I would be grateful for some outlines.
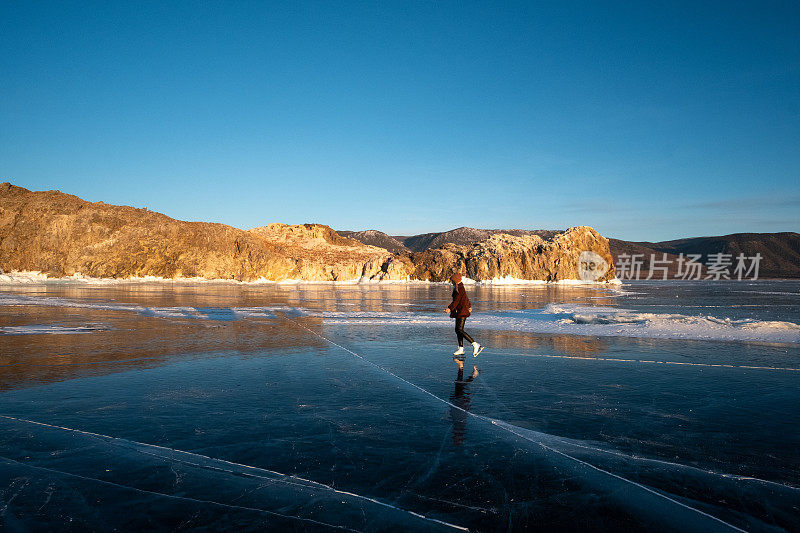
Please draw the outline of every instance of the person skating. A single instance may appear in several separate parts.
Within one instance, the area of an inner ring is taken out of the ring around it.
[[[452,302],[444,311],[449,313],[451,318],[456,318],[455,329],[458,342],[458,348],[453,355],[464,355],[463,338],[472,344],[473,350],[473,356],[476,357],[484,348],[464,331],[465,319],[471,315],[471,305],[462,282],[462,276],[456,273],[451,276],[450,280],[453,284]]]

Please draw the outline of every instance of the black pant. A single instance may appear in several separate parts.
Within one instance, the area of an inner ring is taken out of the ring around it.
[[[455,330],[458,340],[458,344],[461,348],[463,345],[463,339],[466,339],[469,343],[473,343],[474,341],[463,329],[466,321],[466,317],[457,317],[455,324]]]

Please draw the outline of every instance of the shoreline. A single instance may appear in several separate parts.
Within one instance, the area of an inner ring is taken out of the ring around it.
[[[251,281],[244,281],[229,279],[196,277],[192,278],[165,278],[157,276],[148,276],[124,278],[98,278],[76,274],[71,276],[51,277],[38,271],[13,271],[9,273],[0,273],[0,285],[14,286],[45,283],[70,283],[90,285],[108,285],[130,283],[165,283],[206,284],[270,285],[360,285],[364,286],[450,284],[450,281],[398,280],[385,280],[359,279],[335,281],[320,281],[295,279],[275,280],[262,279]],[[488,286],[532,285],[589,286],[621,286],[622,282],[616,278],[608,281],[590,281],[574,279],[567,279],[555,281],[537,280],[528,280],[508,277],[510,278],[494,278],[490,280],[473,280],[465,277],[462,282],[467,285]]]

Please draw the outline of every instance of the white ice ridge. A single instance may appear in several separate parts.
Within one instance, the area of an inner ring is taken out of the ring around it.
[[[186,318],[216,320],[228,320],[242,318],[268,318],[273,319],[277,317],[276,312],[281,312],[295,315],[304,314],[302,310],[287,306],[246,307],[219,308],[209,307],[170,307],[144,306],[133,304],[76,300],[58,297],[47,297],[7,294],[0,293],[0,306],[34,306],[80,308],[98,310],[133,312],[141,315],[165,318]]]
[[[335,488],[325,484],[297,476],[217,458],[183,450],[125,439],[77,429],[0,414],[2,419],[60,430],[95,438],[114,444],[129,447],[133,446],[139,452],[177,463],[203,467],[197,460],[209,462],[214,469],[233,474],[283,483],[287,485],[303,488],[310,488],[356,499],[388,509],[410,515],[425,521],[462,531],[470,531],[465,527],[453,524],[393,505],[374,498]],[[341,526],[269,511],[262,509],[244,508],[288,518],[316,523],[339,529],[350,529]],[[230,507],[238,507],[218,502],[207,502]],[[174,497],[171,495],[160,493],[152,493],[161,496]],[[223,465],[237,470],[226,470]]]
[[[707,528],[712,531],[721,530],[732,530],[744,533],[744,530],[717,517],[689,505],[647,486],[603,469],[567,453],[554,447],[552,442],[547,443],[542,439],[537,439],[520,431],[514,426],[503,421],[474,413],[437,396],[431,392],[351,350],[320,334],[294,320],[287,318],[288,321],[394,378],[403,382],[434,400],[459,411],[465,415],[490,424],[495,427],[535,444],[552,453],[563,457],[587,468],[620,481],[643,491],[644,500],[639,502],[637,506],[641,510],[651,512],[661,520],[670,520],[666,523],[686,522],[685,516],[679,519],[677,515],[686,512],[696,513],[696,518],[699,522],[692,522],[693,528],[698,530]],[[656,505],[648,506],[648,500],[651,505],[658,500],[666,501],[675,506],[669,511],[665,513]]]
[[[449,281],[436,282],[406,279],[400,280],[375,280],[363,278],[355,278],[350,280],[330,281],[313,281],[297,279],[285,279],[276,281],[263,278],[252,281],[239,281],[235,280],[197,277],[186,277],[168,278],[156,276],[137,276],[126,278],[98,278],[84,275],[77,273],[70,276],[56,277],[51,277],[38,271],[13,271],[9,273],[0,273],[0,284],[11,285],[38,284],[44,283],[63,284],[108,285],[131,283],[186,283],[203,284],[201,283],[256,285],[270,284],[287,285],[313,285],[317,284],[328,285],[381,284],[450,284]],[[509,277],[497,278],[478,281],[467,278],[462,279],[465,284],[493,285],[586,285],[591,286],[622,285],[618,279],[600,282],[577,279],[565,279],[556,281],[530,280]]]
[[[718,341],[782,343],[800,343],[800,325],[791,322],[720,318],[709,315],[696,315],[647,313],[621,308],[584,306],[571,304],[549,304],[543,308],[512,311],[482,313],[476,309],[468,320],[470,328],[552,334]],[[322,312],[325,322],[331,324],[411,324],[445,327],[451,320],[443,314],[400,312]]]
[[[796,344],[800,343],[800,325],[791,322],[720,318],[709,315],[692,315],[644,312],[621,308],[585,306],[572,304],[549,304],[541,309],[485,312],[475,311],[468,324],[471,328],[551,334],[668,339]],[[277,312],[294,316],[312,315],[321,316],[327,324],[369,325],[398,324],[438,327],[446,327],[452,322],[445,314],[425,312],[345,311],[318,311],[288,306],[242,307],[224,308],[143,306],[132,304],[78,300],[56,297],[31,296],[0,293],[0,305],[21,305],[82,308],[117,311],[130,311],[141,315],[165,318],[189,318],[209,320],[230,320],[246,318],[277,318]]]
[[[98,331],[106,331],[112,329],[104,324],[88,324],[80,326],[66,326],[42,324],[30,324],[28,325],[0,327],[0,335],[20,335],[43,334],[73,334],[90,333]]]
[[[589,307],[572,304],[549,304],[541,310],[541,315],[550,315],[557,319],[556,324],[562,326],[576,326],[585,330],[589,335],[608,335],[621,334],[627,336],[661,338],[758,341],[787,342],[800,343],[800,324],[783,321],[764,321],[752,319],[743,319],[719,318],[709,315],[695,315],[650,313],[620,308],[598,307]]]
[[[586,285],[590,286],[601,285],[621,285],[622,283],[619,279],[615,278],[608,281],[593,281],[578,279],[564,279],[556,281],[534,280],[529,280],[511,277],[497,277],[487,280],[476,281],[465,277],[462,281],[466,284],[491,285]]]

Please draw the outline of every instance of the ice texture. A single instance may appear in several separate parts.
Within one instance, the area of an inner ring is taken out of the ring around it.
[[[797,404],[800,374],[795,286],[790,283],[761,283],[744,295],[706,285],[602,287],[470,286],[473,311],[466,328],[487,348],[479,358],[453,359],[453,323],[442,310],[450,298],[447,286],[176,286],[152,285],[88,287],[49,283],[0,288],[0,523],[4,529],[163,530],[205,528],[218,530],[501,531],[552,529],[762,531],[799,529],[800,471]]]

